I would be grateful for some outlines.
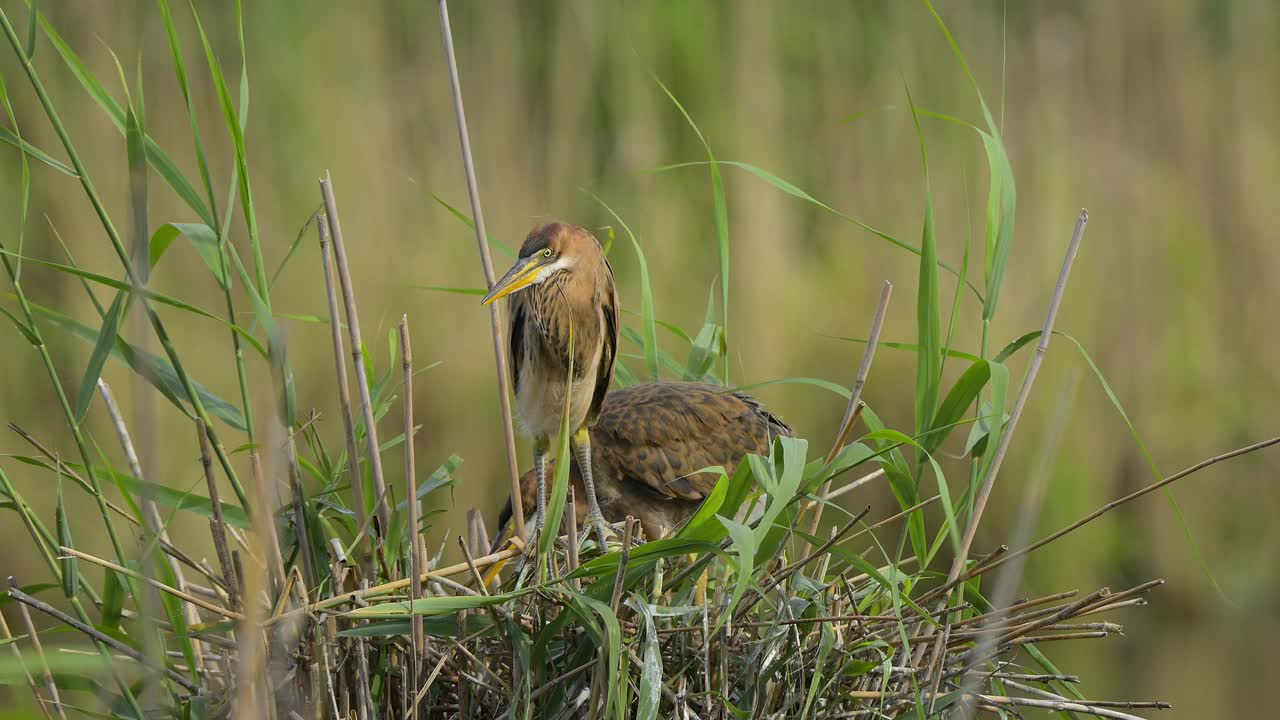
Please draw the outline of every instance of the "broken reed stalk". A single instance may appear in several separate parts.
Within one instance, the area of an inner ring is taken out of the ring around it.
[[[327,215],[316,222],[324,277],[332,351],[336,370],[339,410],[342,419],[350,474],[350,482],[357,526],[364,526],[367,520],[367,507],[364,491],[363,477],[360,471],[358,448],[351,410],[351,405],[341,327],[341,318],[333,274],[328,222]],[[366,576],[372,575],[372,549],[362,563]]]
[[[1033,385],[1046,352],[1072,267],[1079,250],[1088,217],[1088,211],[1083,209],[1078,217],[1050,303],[1038,345],[1034,354],[987,474],[975,498],[968,524],[959,549],[948,573],[947,583],[953,583],[963,571],[984,511]]]
[[[327,170],[325,176],[320,182],[320,186],[345,309],[352,357],[367,442],[373,489],[376,496],[374,508],[381,525],[374,531],[380,536],[387,532],[390,522],[390,517],[375,420],[370,393],[354,291],[331,179]]]
[[[399,325],[399,333],[403,378],[403,412],[405,459],[406,497],[408,506],[409,564],[409,576],[411,580],[420,576],[422,560],[418,552],[419,520],[419,502],[417,494],[414,439],[413,384],[413,360],[407,316],[403,315]],[[422,617],[414,613],[410,618],[411,622],[409,661],[409,678],[406,683],[416,698],[419,675],[419,660],[424,644]],[[420,583],[411,581],[409,585],[409,597],[412,604],[420,597]],[[416,702],[411,709],[412,717],[416,719],[418,715]]]
[[[832,462],[846,443],[851,430],[862,410],[861,395],[877,348],[893,286],[887,279],[883,284],[880,297],[865,350],[857,372],[855,381],[845,413],[826,461],[828,464]],[[824,483],[818,493],[818,500],[814,505],[807,532],[811,537],[816,535],[822,514],[830,494],[833,477]],[[807,554],[809,546],[807,542],[801,544],[800,554]]]
[[[439,0],[439,15],[446,56],[459,139],[478,248],[487,288],[492,288],[496,280],[489,248],[467,126],[446,0]],[[496,302],[489,305],[490,320],[497,374],[510,488],[510,496],[515,535],[525,537],[525,514],[523,508],[509,384],[507,349],[502,337],[501,309]]]
[[[1043,433],[1038,465],[1023,496],[1013,541],[1014,546],[1023,546],[1028,543],[1040,515],[1052,470],[1052,464],[1069,418],[1078,381],[1078,372],[1060,392],[1058,400]],[[1024,560],[1021,558],[1003,569],[997,577],[994,591],[991,596],[993,608],[1002,608],[1010,605],[1021,580]],[[997,643],[996,628],[992,626],[979,635],[975,651],[978,656],[983,656],[991,651]],[[980,678],[971,671],[962,685],[962,691],[969,693],[978,691]],[[972,710],[967,706],[961,709],[960,720],[967,720]],[[936,693],[940,673],[935,676],[932,688]]]

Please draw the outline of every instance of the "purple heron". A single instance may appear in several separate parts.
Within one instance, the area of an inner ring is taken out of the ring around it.
[[[606,520],[617,522],[629,515],[639,519],[647,540],[666,537],[691,515],[714,486],[719,474],[700,470],[720,466],[732,473],[746,454],[768,455],[774,437],[793,434],[790,427],[749,395],[706,383],[663,382],[629,387],[610,391],[590,432],[597,497]],[[576,515],[581,523],[591,513],[583,498],[584,478],[576,461],[570,467],[570,480],[575,487]],[[536,491],[536,475],[532,469],[521,478],[522,495],[527,503]],[[509,499],[499,518],[500,531],[499,544],[506,533],[512,511]]]
[[[547,456],[551,438],[559,433],[566,391],[570,393],[569,421],[572,447],[580,468],[587,504],[586,526],[596,531],[602,549],[610,531],[598,504],[592,466],[591,438],[587,429],[598,417],[612,378],[618,343],[618,298],[611,269],[598,241],[587,230],[567,224],[553,223],[533,228],[520,249],[517,261],[482,300],[482,306],[510,295],[508,335],[514,389],[518,414],[533,440],[536,507],[534,529],[544,527]],[[573,378],[569,379],[571,331]]]

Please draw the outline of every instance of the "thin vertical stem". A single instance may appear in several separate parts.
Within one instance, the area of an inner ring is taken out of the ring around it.
[[[351,351],[365,428],[373,486],[375,494],[375,512],[381,523],[381,527],[375,529],[378,535],[384,534],[389,526],[390,519],[376,427],[362,347],[359,320],[346,252],[331,179],[327,171],[325,177],[320,184],[344,303],[351,346]]]
[[[277,590],[283,590],[286,577],[278,535],[275,524],[275,514],[271,511],[272,503],[271,481],[268,475],[264,474],[259,450],[255,449],[249,452],[252,477],[257,494],[257,502],[260,509],[253,521],[255,532],[262,544],[268,571]]]
[[[407,315],[404,315],[399,325],[399,332],[403,378],[403,407],[405,442],[406,496],[408,507],[409,568],[410,572],[409,597],[412,604],[420,595],[421,559],[418,552],[419,517],[414,446],[413,379],[413,360]],[[421,615],[412,614],[409,660],[409,677],[407,683],[411,690],[410,697],[416,698],[418,689],[419,663],[424,641]],[[416,720],[418,716],[416,700],[409,709],[409,715]]]
[[[201,456],[201,460],[212,509],[212,516],[209,521],[211,534],[222,573],[230,608],[235,611],[241,611],[238,582],[228,545],[222,506],[209,452],[209,443],[203,422],[196,420]]]
[[[19,648],[8,626],[3,613],[0,613],[0,639],[7,641],[13,656],[22,670],[24,676],[43,715],[51,720],[53,716],[40,694],[36,679],[32,676]]]
[[[67,720],[60,698],[58,690],[47,661],[43,648],[26,604],[18,603],[18,609],[40,662],[40,668],[42,677],[50,696],[50,703],[55,709],[61,720]],[[9,577],[10,588],[16,588],[17,584],[13,577]]]
[[[496,280],[487,239],[465,114],[446,0],[439,0],[439,16],[446,54],[462,156],[479,252],[487,286],[492,289]],[[519,473],[509,386],[508,361],[502,335],[502,320],[499,305],[494,303],[489,306],[491,328],[498,380],[515,534],[524,538],[525,520],[519,481]]]
[[[983,513],[988,500],[1041,364],[1045,355],[1065,290],[1068,278],[1079,249],[1088,219],[1088,210],[1082,210],[1077,220],[1051,300],[1039,342],[1011,413],[988,473],[975,500],[970,520],[959,551],[954,560],[948,575],[947,584],[954,582],[963,570]]]
[[[364,494],[364,485],[359,463],[358,448],[352,416],[349,390],[341,329],[341,317],[337,302],[337,293],[334,282],[327,216],[317,222],[329,317],[329,324],[332,349],[337,376],[339,407],[344,429],[353,502],[357,527],[363,527],[367,521],[367,506]],[[372,573],[372,550],[364,561],[364,569],[367,577]]]
[[[832,462],[846,443],[848,436],[862,409],[861,396],[878,344],[893,287],[887,279],[883,284],[881,294],[868,339],[846,410],[831,450],[826,459],[827,464]],[[832,480],[828,479],[821,488],[818,494],[819,501],[813,511],[808,528],[808,534],[812,536],[816,535],[821,516],[830,493]],[[799,553],[802,556],[808,553],[808,543],[803,543]]]

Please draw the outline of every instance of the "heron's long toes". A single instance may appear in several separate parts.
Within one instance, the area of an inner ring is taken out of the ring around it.
[[[616,538],[618,533],[609,525],[602,515],[597,514],[588,516],[585,529],[595,533],[601,552],[608,552],[608,542],[611,537]]]

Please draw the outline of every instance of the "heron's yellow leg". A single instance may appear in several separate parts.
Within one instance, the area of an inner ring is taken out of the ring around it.
[[[695,588],[695,604],[700,605],[705,605],[707,600],[708,571],[705,567],[700,573],[696,581]],[[695,553],[688,556],[691,563],[696,561],[698,557]]]
[[[591,448],[589,432],[585,426],[573,434],[572,443],[581,472],[588,503],[588,512],[586,520],[587,528],[594,529],[597,535],[601,550],[605,551],[608,536],[612,533],[600,509],[596,494],[591,463]]]

